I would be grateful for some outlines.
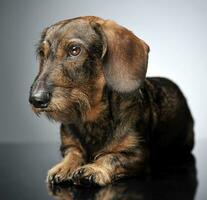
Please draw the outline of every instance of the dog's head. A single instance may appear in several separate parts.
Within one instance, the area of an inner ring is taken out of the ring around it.
[[[142,40],[138,38],[130,31],[110,20],[106,20],[96,17],[81,17],[69,20],[65,20],[57,23],[49,27],[44,30],[37,50],[39,61],[39,72],[32,85],[30,92],[30,101],[36,113],[45,112],[47,116],[63,123],[77,118],[77,115],[81,115],[90,111],[101,100],[103,89],[106,84],[114,90],[125,93],[130,92],[140,87],[145,77],[147,66],[149,47]]]

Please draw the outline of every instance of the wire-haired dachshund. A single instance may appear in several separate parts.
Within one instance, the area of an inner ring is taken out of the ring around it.
[[[190,152],[194,143],[193,120],[185,98],[176,84],[165,78],[145,78],[147,69],[149,48],[145,42],[137,37],[130,31],[111,20],[106,20],[92,16],[87,16],[61,21],[48,27],[43,31],[37,50],[39,61],[39,72],[31,87],[29,100],[33,110],[37,114],[44,114],[49,118],[61,123],[60,133],[61,137],[61,145],[60,149],[63,157],[62,161],[49,170],[47,180],[51,183],[70,181],[77,185],[94,184],[103,186],[123,177],[142,174],[146,171],[151,160],[158,158],[169,158]]]

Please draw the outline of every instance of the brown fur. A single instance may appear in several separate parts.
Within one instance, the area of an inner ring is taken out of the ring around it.
[[[33,111],[39,115],[43,113],[48,117],[61,123],[61,151],[64,159],[48,172],[48,181],[55,183],[71,180],[75,184],[91,184],[105,185],[122,177],[141,174],[148,169],[148,162],[158,157],[164,159],[187,153],[192,149],[194,141],[193,126],[193,120],[185,98],[177,86],[172,82],[163,78],[145,78],[147,66],[149,48],[147,44],[125,28],[112,21],[89,16],[59,22],[47,28],[43,32],[37,52],[40,62],[39,72],[31,88],[30,97],[39,90],[50,96],[48,106],[36,106],[31,97],[30,101],[33,105]],[[79,48],[79,54],[74,56],[70,52],[75,48]]]
[[[198,184],[196,173],[195,161],[194,156],[190,155],[179,161],[167,163],[163,162],[161,163],[157,163],[156,169],[152,176],[147,176],[147,180],[142,178],[142,179],[133,178],[129,179],[126,179],[104,187],[99,187],[89,188],[79,187],[64,185],[48,185],[48,189],[49,193],[54,199],[61,200],[81,200],[85,199],[98,200],[131,200],[166,199],[184,199],[191,200],[195,199],[196,191]]]
[[[136,37],[133,33],[111,21],[107,21],[103,24],[102,28],[107,38],[107,43],[108,49],[105,61],[104,60],[106,67],[105,68],[106,79],[110,85],[118,91],[123,92],[129,91],[133,91],[133,90],[141,85],[143,80],[144,80],[147,69],[147,62],[148,58],[147,56],[149,49],[147,45],[143,41]],[[125,79],[125,82],[121,81]]]

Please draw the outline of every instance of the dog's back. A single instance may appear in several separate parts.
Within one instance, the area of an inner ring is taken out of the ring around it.
[[[179,155],[185,152],[189,152],[193,148],[194,140],[193,123],[193,119],[185,97],[177,85],[168,79],[164,78],[155,77],[153,78],[147,78],[145,82],[145,88],[151,103],[152,119],[152,130],[150,134],[150,145],[152,150],[152,154],[159,153],[163,153],[169,152],[174,154]]]

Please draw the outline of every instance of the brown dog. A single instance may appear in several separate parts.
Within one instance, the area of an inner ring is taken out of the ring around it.
[[[190,152],[194,144],[193,121],[186,100],[177,86],[172,82],[163,78],[145,78],[147,67],[149,47],[145,42],[138,38],[130,31],[110,20],[104,20],[100,18],[88,16],[58,22],[44,30],[37,50],[40,62],[39,72],[31,88],[30,99],[34,112],[38,114],[43,113],[48,117],[61,122],[61,151],[64,159],[48,172],[48,181],[55,183],[72,180],[74,184],[83,184],[94,183],[100,185],[106,185],[119,178],[139,174],[145,170],[150,158],[162,157],[164,151],[169,159],[174,155]]]

